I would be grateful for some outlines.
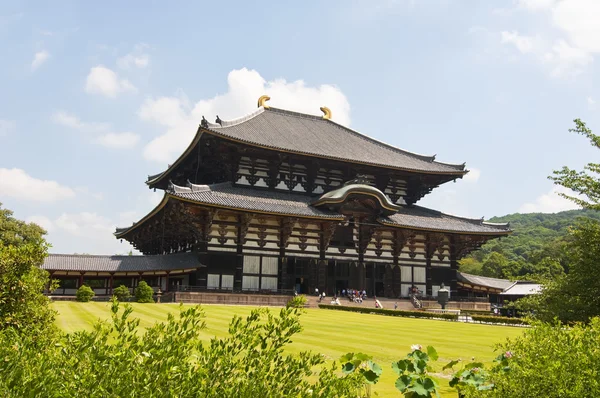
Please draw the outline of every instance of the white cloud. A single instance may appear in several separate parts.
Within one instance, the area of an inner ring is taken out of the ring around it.
[[[96,136],[94,142],[106,147],[117,149],[128,149],[136,146],[140,139],[140,135],[130,132],[113,132],[110,125],[106,123],[90,123],[81,121],[77,116],[63,111],[57,111],[52,116],[52,120],[56,123],[74,129],[83,133]]]
[[[501,43],[507,43],[512,44],[522,53],[530,53],[534,48],[534,39],[531,37],[521,35],[516,31],[509,32],[504,30],[501,34]]]
[[[142,69],[147,67],[150,61],[149,56],[145,51],[150,47],[144,43],[140,43],[135,46],[132,52],[129,53],[124,56],[117,59],[117,64],[119,68],[127,70],[127,69],[136,68]]]
[[[15,121],[7,120],[0,119],[0,137],[8,135],[10,132],[14,130],[16,126],[16,122]]]
[[[544,49],[534,50],[539,60],[548,66],[552,76],[572,76],[582,73],[588,65],[592,63],[595,54],[600,52],[600,25],[598,21],[600,17],[600,0],[519,0],[519,6],[532,12],[541,12],[547,19],[549,29],[543,33],[547,42]],[[507,32],[503,32],[503,43],[504,37]]]
[[[110,69],[100,65],[95,67],[91,68],[86,80],[85,91],[91,94],[100,94],[110,98],[114,98],[119,94],[123,92],[135,92],[138,90],[126,79],[120,79],[116,73]]]
[[[476,183],[479,179],[481,174],[480,170],[476,168],[470,168],[469,171],[463,178],[464,181],[472,183]]]
[[[340,89],[332,85],[308,86],[301,80],[287,82],[284,78],[267,81],[256,71],[244,68],[231,71],[228,75],[228,92],[209,99],[201,100],[192,105],[183,93],[176,97],[163,97],[155,99],[147,99],[140,108],[139,115],[142,120],[156,123],[167,128],[164,134],[156,138],[146,145],[143,155],[148,159],[163,162],[171,161],[187,147],[196,132],[203,115],[212,122],[217,114],[225,120],[241,117],[255,110],[257,99],[264,93],[272,98],[268,105],[318,115],[320,106],[327,106],[332,110],[333,120],[344,125],[350,125],[350,106],[347,99]]]
[[[108,133],[100,136],[97,140],[98,143],[106,147],[118,149],[127,149],[136,146],[140,139],[140,136],[137,134],[129,132],[124,132],[122,133]]]
[[[34,223],[42,227],[43,228],[48,232],[50,232],[54,230],[54,225],[52,221],[48,218],[44,216],[38,216],[34,215],[34,216],[27,217],[26,222],[30,223]]]
[[[554,213],[569,210],[577,209],[580,207],[568,200],[560,196],[559,193],[565,193],[570,195],[574,194],[571,191],[559,186],[554,186],[550,192],[541,195],[534,201],[523,204],[519,209],[519,213],[533,213],[537,212],[542,213]]]
[[[47,61],[50,56],[50,54],[45,50],[35,53],[34,58],[31,64],[31,70],[34,71],[37,69]]]
[[[24,170],[15,168],[12,169],[0,168],[0,197],[5,196],[11,197],[23,200],[27,200],[41,202],[51,202],[71,198],[75,196],[75,191],[68,187],[61,185],[55,181],[37,179],[28,175]]]
[[[96,213],[84,212],[78,213],[64,213],[55,220],[55,225],[59,228],[73,235],[91,238],[106,235],[112,237],[112,233],[115,231],[115,227],[110,220],[105,217],[101,216]]]
[[[550,63],[552,66],[551,74],[555,76],[576,75],[581,73],[587,65],[593,61],[592,55],[580,48],[574,47],[570,45],[564,40],[559,40],[554,45],[551,51],[546,53],[544,57],[544,61]]]

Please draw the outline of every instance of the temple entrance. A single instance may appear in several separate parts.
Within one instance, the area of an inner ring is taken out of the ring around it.
[[[308,283],[306,279],[301,277],[295,279],[294,290],[299,294],[309,294],[312,293],[308,291]]]

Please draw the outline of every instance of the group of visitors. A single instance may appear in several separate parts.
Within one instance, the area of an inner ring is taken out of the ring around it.
[[[348,289],[348,290],[343,289],[341,293],[342,297],[346,297],[349,301],[362,304],[363,300],[367,298],[367,294],[365,290]]]

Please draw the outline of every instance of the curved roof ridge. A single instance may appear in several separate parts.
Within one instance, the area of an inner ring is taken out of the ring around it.
[[[445,216],[465,221],[470,222],[477,225],[486,225],[494,227],[503,227],[508,228],[510,223],[489,223],[484,221],[483,218],[479,218],[479,219],[464,217],[446,213],[439,211],[416,205],[412,206],[428,212],[435,213]]]
[[[240,124],[257,116],[265,111],[265,108],[261,106],[256,110],[248,114],[238,118],[230,120],[222,120],[222,124],[208,123],[208,127],[212,129],[212,128],[216,128],[216,129],[234,126]]]

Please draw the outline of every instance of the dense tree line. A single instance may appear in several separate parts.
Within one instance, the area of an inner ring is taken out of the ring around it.
[[[584,219],[600,220],[600,212],[587,209],[560,212],[552,214],[536,213],[523,214],[517,213],[504,216],[491,218],[489,222],[509,222],[514,234],[507,237],[491,241],[484,245],[480,249],[461,261],[460,271],[468,273],[492,277],[514,279],[528,279],[537,280],[556,277],[569,271],[569,263],[564,251],[569,239],[569,230]]]

